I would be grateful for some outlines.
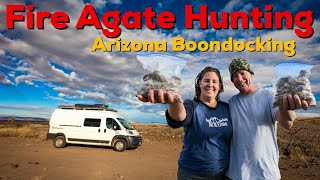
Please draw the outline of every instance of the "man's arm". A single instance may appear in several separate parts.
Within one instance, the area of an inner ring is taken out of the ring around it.
[[[279,111],[276,113],[275,118],[281,126],[287,129],[289,129],[292,127],[293,123],[296,118],[296,114],[293,110],[302,108],[306,110],[307,110],[308,106],[307,102],[305,100],[301,100],[298,95],[294,94],[296,95],[287,95],[283,97],[283,103],[280,107],[279,105]]]
[[[296,118],[296,113],[294,111],[290,110],[281,110],[279,106],[279,110],[276,114],[275,117],[279,124],[283,127],[287,129],[290,129],[292,127],[293,123]]]

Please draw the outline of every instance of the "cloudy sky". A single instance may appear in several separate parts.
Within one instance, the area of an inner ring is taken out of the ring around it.
[[[100,36],[106,41],[110,40],[103,35],[102,31],[88,26],[81,30],[74,28],[86,3],[93,5],[99,17],[108,11],[118,10],[122,13],[133,11],[143,12],[146,7],[152,7],[157,14],[166,11],[172,12],[176,18],[175,27],[170,30],[159,29],[151,30],[146,27],[143,20],[143,29],[129,30],[120,25],[122,32],[120,36],[121,40],[138,41],[150,40],[155,41],[165,40],[170,45],[171,37],[180,36],[191,41],[224,41],[231,37],[244,42],[254,40],[258,36],[264,39],[270,36],[273,40],[282,41],[296,40],[296,54],[292,57],[285,56],[283,52],[221,52],[170,52],[170,47],[168,53],[186,59],[186,65],[181,74],[183,99],[191,99],[194,95],[194,79],[200,70],[207,66],[219,67],[224,78],[225,91],[221,96],[222,100],[226,101],[237,92],[230,80],[228,65],[233,58],[242,57],[249,61],[255,73],[254,82],[257,87],[273,89],[276,82],[273,66],[283,62],[296,62],[314,65],[309,79],[319,107],[320,97],[320,14],[320,3],[316,1],[295,0],[290,2],[286,0],[277,1],[273,0],[250,0],[245,3],[241,0],[221,1],[186,1],[182,3],[173,0],[161,1],[151,1],[97,0],[85,1],[75,0],[53,1],[35,1],[5,0],[0,2],[0,45],[0,116],[23,116],[49,118],[54,109],[61,104],[90,103],[100,103],[107,104],[112,108],[119,110],[122,115],[131,121],[146,122],[160,122],[165,123],[164,113],[166,106],[139,102],[135,96],[140,89],[144,69],[136,57],[136,52],[91,52],[91,47],[96,37]],[[250,21],[250,29],[224,30],[207,29],[203,30],[199,28],[199,23],[194,23],[194,29],[188,30],[184,27],[185,23],[184,9],[186,4],[192,5],[196,14],[201,4],[207,5],[209,12],[223,12],[242,11],[250,13],[253,7],[259,7],[263,11],[266,4],[272,5],[274,11],[289,11],[293,16],[301,11],[311,10],[313,14],[313,24],[314,34],[309,38],[300,38],[295,34],[293,29],[256,30]],[[43,11],[55,12],[60,11],[66,12],[70,18],[67,29],[61,30],[55,29],[47,18],[44,22],[44,29],[26,29],[26,22],[16,22],[14,29],[6,29],[6,8],[7,4],[32,4],[35,8],[34,12]]]

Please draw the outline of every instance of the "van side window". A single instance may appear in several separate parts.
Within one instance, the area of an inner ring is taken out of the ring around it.
[[[113,126],[116,126],[115,130],[121,130],[121,129],[118,123],[113,119]]]
[[[111,118],[107,118],[106,121],[106,126],[109,130],[110,129],[114,130],[114,126],[116,126],[116,130],[121,130],[120,126],[118,124],[115,120]]]
[[[106,121],[106,127],[109,129],[113,129],[113,119],[111,118],[107,118]]]
[[[84,125],[84,126],[91,127],[100,127],[101,119],[89,118],[85,118]]]

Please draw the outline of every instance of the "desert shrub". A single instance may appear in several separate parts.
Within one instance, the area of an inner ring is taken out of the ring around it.
[[[9,124],[4,124],[0,125],[0,136],[9,137],[16,137],[31,138],[35,138],[39,140],[45,140],[46,138],[46,134],[48,131],[48,125],[44,124],[32,124],[27,123],[23,124],[24,123],[17,124],[13,124],[7,123]]]
[[[15,122],[16,118],[15,117],[11,117],[7,122],[8,125],[13,125]]]

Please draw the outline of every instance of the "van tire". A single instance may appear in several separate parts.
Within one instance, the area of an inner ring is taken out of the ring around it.
[[[66,145],[66,141],[64,136],[57,136],[54,140],[54,142],[53,143],[56,148],[64,148]]]
[[[122,152],[126,149],[127,145],[125,140],[121,139],[117,139],[114,144],[113,148],[115,151]]]

